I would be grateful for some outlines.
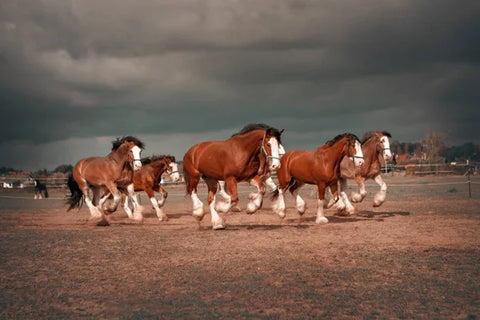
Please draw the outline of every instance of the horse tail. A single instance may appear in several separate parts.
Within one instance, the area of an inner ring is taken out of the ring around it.
[[[69,206],[70,207],[66,210],[69,211],[74,208],[80,208],[82,204],[83,193],[78,184],[73,177],[73,173],[68,176],[68,180],[67,184],[70,190],[71,194],[70,196],[67,196],[66,202]]]

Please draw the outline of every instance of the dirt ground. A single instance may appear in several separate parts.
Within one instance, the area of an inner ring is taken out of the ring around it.
[[[0,319],[81,318],[110,319],[161,319],[166,318],[199,319],[223,318],[236,319],[480,319],[480,186],[475,179],[470,200],[465,177],[385,177],[386,181],[389,186],[387,201],[379,208],[372,208],[373,195],[379,187],[370,182],[367,186],[369,194],[364,202],[357,205],[357,214],[349,217],[334,216],[335,210],[327,210],[328,225],[314,225],[315,189],[306,186],[301,193],[306,199],[308,208],[302,220],[298,218],[291,195],[287,195],[287,216],[283,221],[270,210],[270,201],[266,199],[262,210],[253,215],[235,211],[226,215],[227,229],[220,231],[211,230],[209,213],[199,225],[191,215],[191,200],[185,197],[182,186],[166,186],[170,194],[164,209],[170,219],[165,223],[159,223],[146,197],[142,197],[146,217],[143,225],[132,223],[121,209],[109,217],[112,225],[98,228],[87,223],[89,214],[87,208],[67,213],[63,204],[64,191],[51,191],[51,199],[33,200],[33,195],[23,193],[0,193]],[[241,207],[245,210],[249,187],[243,184],[240,188]],[[205,190],[200,189],[201,200],[206,201]]]

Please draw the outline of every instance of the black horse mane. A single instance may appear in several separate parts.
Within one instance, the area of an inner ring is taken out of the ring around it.
[[[377,132],[382,134],[390,138],[392,137],[390,133],[386,131],[369,131],[364,134],[364,135],[361,142],[363,144],[375,135]]]
[[[153,155],[149,157],[145,157],[141,159],[142,165],[150,164],[150,163],[158,161],[165,159],[165,158],[170,159],[171,162],[175,162],[175,157],[170,155]]]
[[[252,123],[245,126],[238,132],[232,135],[231,137],[232,137],[248,133],[249,132],[256,130],[267,130],[272,129],[272,133],[279,141],[281,145],[281,132],[277,129],[266,124],[260,123],[254,124],[256,123]]]
[[[124,142],[129,141],[127,142],[132,142],[137,146],[142,149],[144,149],[145,146],[144,143],[137,138],[132,136],[125,136],[121,138],[118,138],[114,141],[112,141],[112,151],[114,151],[118,149]]]
[[[356,135],[351,133],[343,133],[338,135],[325,143],[329,146],[335,145],[334,144],[346,136],[352,137],[359,141],[360,141]]]

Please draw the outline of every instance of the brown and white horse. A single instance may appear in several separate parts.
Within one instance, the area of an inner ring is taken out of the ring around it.
[[[285,217],[285,202],[283,194],[289,190],[296,200],[296,207],[300,216],[306,211],[306,204],[299,194],[299,189],[306,184],[313,184],[317,186],[318,194],[316,224],[327,223],[328,219],[324,215],[324,206],[325,190],[327,186],[332,187],[335,195],[337,189],[337,181],[340,175],[340,162],[346,156],[351,157],[355,165],[360,166],[364,164],[363,156],[359,139],[354,134],[346,133],[337,136],[322,146],[312,151],[302,150],[288,151],[281,159],[281,166],[277,173],[279,183],[279,187],[273,194],[272,198],[274,211],[281,217]]]
[[[167,173],[171,178],[173,182],[179,181],[179,176],[178,165],[175,161],[175,157],[168,155],[155,155],[153,156],[141,159],[142,167],[140,170],[135,171],[133,179],[134,191],[145,191],[149,197],[150,201],[154,208],[158,218],[161,221],[167,221],[168,219],[167,215],[163,212],[162,208],[165,203],[168,193],[162,188],[160,184],[163,173]],[[122,194],[123,207],[129,218],[133,219],[133,214],[128,203],[128,198],[126,194]],[[137,204],[136,196],[135,194],[132,198],[134,206],[134,211]],[[160,193],[161,197],[161,201],[155,198],[155,192]]]
[[[360,189],[360,193],[356,192],[352,192],[351,197],[353,203],[361,202],[367,194],[365,187],[365,180],[372,179],[380,186],[380,190],[374,196],[373,206],[378,207],[385,201],[386,197],[387,186],[381,176],[381,167],[380,156],[384,161],[388,161],[392,159],[389,139],[392,135],[384,130],[380,132],[367,132],[362,139],[362,150],[365,162],[363,166],[359,167],[354,166],[348,158],[344,158],[340,165],[341,176],[339,180],[339,189],[340,199],[335,206],[340,212],[344,210],[349,214],[353,214],[355,209],[350,202],[346,193],[347,179],[355,179]]]
[[[279,148],[281,141],[280,137],[283,130],[278,130],[274,128],[259,124],[252,124],[244,127],[239,133],[224,141],[211,141],[199,143],[191,147],[184,156],[183,163],[187,194],[191,195],[193,203],[193,215],[200,221],[205,214],[203,204],[198,197],[197,188],[200,178],[204,179],[208,188],[208,201],[210,209],[213,229],[222,229],[226,227],[224,221],[217,211],[227,212],[230,208],[238,203],[237,182],[244,181],[249,181],[257,176],[256,182],[261,193],[265,191],[265,185],[260,177],[270,171],[275,171],[280,167]],[[224,180],[230,195],[226,202],[220,202],[216,207],[215,197],[219,180]],[[249,210],[253,212],[260,207],[263,193],[254,199],[250,199]]]
[[[74,208],[80,208],[83,197],[91,213],[91,219],[98,225],[107,225],[109,224],[102,210],[102,206],[107,197],[103,197],[97,205],[90,197],[89,191],[93,189],[94,199],[98,198],[101,189],[106,188],[114,197],[112,204],[107,210],[111,212],[115,211],[121,199],[121,194],[117,187],[120,182],[123,186],[126,180],[129,183],[127,188],[133,196],[133,171],[141,168],[140,154],[144,144],[138,139],[132,136],[128,136],[113,142],[114,146],[111,153],[104,157],[92,157],[81,159],[75,166],[72,173],[69,177],[68,184],[71,194],[67,199],[69,206],[68,211]],[[125,172],[131,172],[131,174],[125,174]]]

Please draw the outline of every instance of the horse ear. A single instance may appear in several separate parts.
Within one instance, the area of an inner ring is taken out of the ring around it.
[[[279,133],[282,134],[283,133],[285,129],[281,129],[280,131],[279,129]]]

